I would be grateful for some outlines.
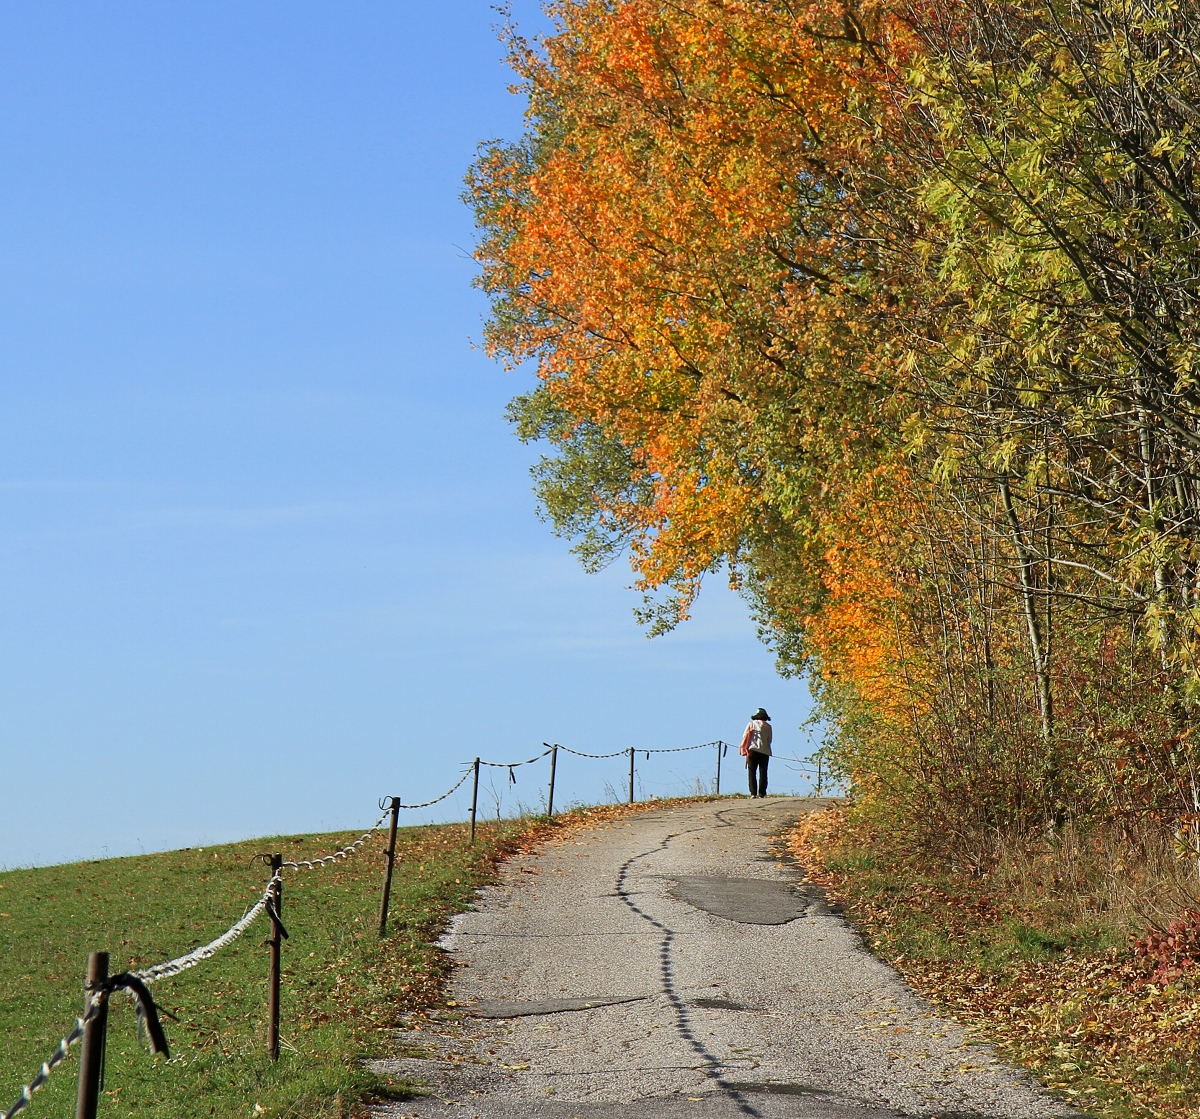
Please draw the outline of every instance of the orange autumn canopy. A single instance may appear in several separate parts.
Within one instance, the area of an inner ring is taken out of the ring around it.
[[[581,430],[623,447],[630,480],[616,489],[619,500],[594,487],[590,494],[605,525],[631,543],[642,586],[672,585],[681,591],[684,610],[701,576],[765,526],[761,480],[808,443],[823,457],[850,455],[866,432],[813,421],[814,411],[845,412],[844,399],[875,390],[864,370],[878,285],[848,233],[859,221],[853,181],[887,126],[887,72],[872,41],[881,34],[881,12],[812,4],[795,9],[761,3],[556,3],[548,9],[560,28],[540,52],[513,37],[513,60],[529,91],[531,132],[523,145],[489,147],[474,170],[470,185],[487,230],[479,250],[483,286],[497,298],[488,346],[514,363],[536,359],[542,394],[539,431],[568,444]],[[769,412],[774,447],[762,446],[763,412]]]

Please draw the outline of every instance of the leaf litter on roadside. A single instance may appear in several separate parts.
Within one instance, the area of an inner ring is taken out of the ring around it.
[[[870,874],[846,854],[861,842],[841,810],[832,810],[806,816],[786,838],[791,852],[832,901],[841,905],[872,948],[938,1009],[993,1044],[999,1055],[1027,1069],[1058,1096],[1085,1112],[1114,1119],[1195,1119],[1200,1103],[1200,969],[1175,965],[1165,982],[1150,936],[1126,947],[1074,945],[1042,935],[1041,958],[1016,958],[996,950],[998,942],[1039,938],[1036,917],[1011,898],[990,891],[987,876],[942,875],[938,881],[919,880],[900,864],[887,870],[905,879],[881,890],[877,865]]]

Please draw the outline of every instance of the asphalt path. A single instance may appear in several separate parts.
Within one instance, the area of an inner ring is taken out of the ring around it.
[[[481,892],[475,909],[458,917],[444,941],[456,964],[451,997],[458,1004],[434,1024],[402,1033],[406,1057],[375,1065],[425,1084],[428,1094],[379,1109],[379,1119],[724,1119],[728,1117],[870,1119],[916,1116],[949,1119],[1042,1119],[1074,1115],[953,1023],[939,1017],[860,941],[773,842],[788,825],[820,803],[796,798],[735,799],[657,810],[584,831],[507,864],[502,883]]]

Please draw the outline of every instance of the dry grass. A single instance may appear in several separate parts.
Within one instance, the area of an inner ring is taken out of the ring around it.
[[[997,838],[990,861],[992,868],[987,877],[996,889],[1012,897],[1015,904],[1031,912],[1044,912],[1054,923],[1082,924],[1095,921],[1106,928],[1109,938],[1124,942],[1128,937],[1141,935],[1148,926],[1163,926],[1184,910],[1195,906],[1200,893],[1195,864],[1178,856],[1175,843],[1158,828],[1143,826],[1102,826],[1085,835],[1070,826],[1050,840],[1016,843]]]
[[[878,955],[892,963],[920,993],[994,1042],[1003,1056],[1027,1068],[1073,1105],[1095,1115],[1119,1119],[1194,1118],[1200,1105],[1200,979],[1193,969],[1161,988],[1148,982],[1150,969],[1133,955],[1131,939],[1195,902],[1194,865],[1178,859],[1169,838],[1114,829],[1087,837],[1070,831],[1051,841],[992,845],[986,870],[933,867],[905,854],[889,854],[887,844],[857,829],[840,810],[808,816],[789,837],[790,850],[858,926]]]

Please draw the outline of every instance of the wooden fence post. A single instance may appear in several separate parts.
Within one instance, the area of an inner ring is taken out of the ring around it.
[[[268,1038],[268,1055],[271,1060],[278,1060],[280,1048],[279,1026],[280,1018],[280,985],[282,926],[281,922],[282,886],[281,878],[277,877],[283,862],[281,854],[273,854],[271,858],[272,882],[270,887],[271,899],[274,909],[271,934],[267,942],[269,947]]]
[[[390,895],[393,873],[398,822],[398,816],[401,805],[399,797],[393,795],[392,799],[388,845],[386,853],[386,863],[385,876],[381,901],[379,921],[379,935],[382,939],[386,933]]]
[[[719,797],[720,793],[721,764],[723,743],[719,741],[716,746],[717,755],[716,764],[715,795]]]
[[[557,754],[558,744],[551,746],[549,787],[548,800],[548,808],[547,815],[552,818],[554,813],[554,798]]]
[[[634,777],[635,773],[634,762],[634,748],[630,747],[629,751],[630,759],[629,794],[628,803],[634,804]]]
[[[474,844],[476,836],[476,820],[480,767],[480,758],[477,757],[474,761],[474,778],[472,798],[470,824],[470,842]]]
[[[76,1119],[96,1119],[106,1044],[107,1006],[107,1001],[85,1027],[81,1043]],[[108,977],[109,953],[101,951],[89,953],[85,986],[85,1015],[95,992]]]

